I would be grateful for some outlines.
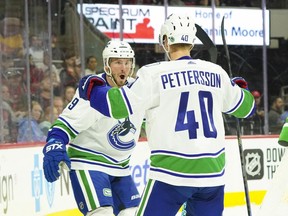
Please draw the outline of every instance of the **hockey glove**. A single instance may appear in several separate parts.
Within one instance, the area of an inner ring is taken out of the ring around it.
[[[105,86],[106,84],[105,80],[98,76],[94,75],[86,75],[88,76],[84,76],[79,82],[79,94],[82,99],[86,100],[90,100],[90,98],[91,92],[94,86]]]
[[[241,88],[243,88],[249,91],[248,87],[248,83],[247,82],[244,78],[240,77],[235,77],[231,79],[232,82],[236,84]]]
[[[282,128],[281,132],[279,136],[278,143],[283,146],[287,147],[288,145],[288,118],[286,118],[286,121]]]
[[[63,167],[69,170],[70,170],[71,166],[71,163],[66,150],[66,145],[60,140],[58,140],[53,138],[48,141],[46,145],[44,146],[43,151],[44,156],[43,161],[44,176],[48,182],[52,182],[56,181],[59,177],[61,172],[61,168]]]

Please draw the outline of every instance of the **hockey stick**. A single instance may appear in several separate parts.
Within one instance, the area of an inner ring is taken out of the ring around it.
[[[240,130],[240,126],[239,119],[235,117],[236,122],[237,136],[238,143],[240,156],[241,166],[242,170],[242,174],[244,186],[246,202],[248,214],[248,216],[252,216],[251,210],[251,206],[249,194],[248,184],[247,177],[245,169],[245,165],[243,149],[242,143]],[[228,65],[228,69],[230,78],[232,78],[233,77],[232,72],[230,60],[230,57],[228,48],[225,37],[224,26],[224,18],[225,20],[224,16],[222,19],[221,26],[221,32],[223,44],[225,51]]]
[[[217,49],[215,45],[205,31],[197,24],[195,24],[197,30],[196,35],[197,38],[201,41],[208,51],[210,56],[210,61],[214,63],[218,62],[217,61]]]

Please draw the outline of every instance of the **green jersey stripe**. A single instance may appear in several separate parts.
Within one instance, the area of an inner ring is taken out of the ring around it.
[[[75,139],[76,138],[76,134],[63,122],[58,119],[53,123],[54,124],[50,127],[53,128],[51,127],[56,127],[60,129],[61,129],[68,134],[69,134],[69,135],[71,139]]]
[[[238,118],[242,118],[248,116],[251,111],[251,109],[253,109],[254,98],[252,94],[247,90],[246,89],[242,89],[244,94],[244,96],[241,104],[235,112],[229,114],[233,114],[233,115]]]
[[[149,194],[152,186],[153,186],[152,182],[153,184],[155,180],[149,179],[145,187],[146,187],[144,191],[144,195],[143,193],[142,197],[139,207],[138,206],[137,216],[139,216],[143,215],[143,209],[146,205],[147,201],[147,197],[149,197]]]
[[[81,179],[85,188],[86,193],[88,197],[89,203],[90,203],[91,209],[96,209],[96,207],[97,207],[93,198],[92,192],[88,181],[87,178],[86,173],[85,175],[85,171],[81,170],[79,170],[79,173],[81,177]]]
[[[163,155],[152,155],[150,159],[151,159],[151,167],[161,167],[161,168],[180,173],[189,174],[206,174],[217,173],[222,172],[225,166],[225,152],[222,152],[222,153],[215,157],[208,156],[195,158],[184,158],[177,156]]]
[[[117,119],[123,118],[127,117],[129,113],[128,114],[128,109],[125,102],[123,97],[119,88],[113,87],[115,88],[111,88],[108,92],[108,96],[111,108],[112,116],[113,117]]]
[[[128,158],[125,160],[117,163],[116,161],[109,160],[108,158],[103,155],[98,154],[94,153],[87,152],[84,150],[85,151],[81,151],[72,147],[73,146],[69,146],[68,150],[68,154],[71,159],[76,158],[84,159],[92,161],[96,161],[97,163],[101,163],[112,165],[117,167],[124,168],[128,167],[129,165],[130,158]]]

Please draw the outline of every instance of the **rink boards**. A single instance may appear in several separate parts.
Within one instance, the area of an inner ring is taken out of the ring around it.
[[[58,181],[52,184],[47,182],[44,177],[42,165],[42,149],[43,143],[35,144],[0,144],[0,215],[10,216],[19,215],[27,215],[36,216],[40,215],[55,216],[64,216],[66,215],[81,216],[77,209],[76,204],[74,200],[68,173],[64,172]],[[251,204],[259,206],[263,199],[271,181],[284,154],[285,148],[281,147],[277,142],[278,136],[248,136],[242,138],[248,183]],[[238,144],[236,137],[226,137],[226,158],[227,162],[226,171],[225,208],[245,206],[245,198]],[[147,140],[140,140],[131,158],[131,174],[139,191],[143,191],[145,185],[148,179],[149,171],[149,150]]]

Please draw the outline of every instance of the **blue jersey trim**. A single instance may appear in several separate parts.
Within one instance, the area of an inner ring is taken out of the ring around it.
[[[126,93],[124,89],[122,88],[119,89],[123,92],[122,93],[123,97],[126,103],[127,108],[128,108],[130,116],[132,114],[133,114],[132,108]]]
[[[230,113],[234,112],[240,105],[243,99],[244,95],[243,91],[241,89],[241,95],[240,99],[236,105],[235,107],[230,110],[226,112],[223,112],[227,114]]]
[[[183,56],[177,59],[178,60],[191,60],[193,59],[189,56]]]
[[[187,154],[179,153],[171,151],[160,150],[152,151],[151,150],[151,154],[163,154],[176,155],[181,156],[194,158],[193,157],[211,156],[216,156],[220,154],[225,151],[225,148],[222,148],[222,149],[215,153],[209,153],[193,154]]]
[[[59,119],[65,123],[73,132],[77,135],[80,133],[72,127],[63,117],[59,117]]]
[[[162,173],[168,174],[172,176],[184,178],[209,178],[220,177],[224,175],[225,171],[225,169],[223,169],[221,173],[217,174],[204,175],[200,175],[186,174],[187,175],[183,174],[178,174],[180,173],[176,174],[175,172],[167,171],[169,170],[164,170],[157,168],[155,168],[151,167],[150,170],[151,171]]]
[[[111,117],[111,115],[109,111],[108,101],[106,97],[107,97],[107,93],[111,87],[109,86],[95,86],[92,91],[90,97],[90,106],[95,109],[99,111],[101,113],[106,116]]]
[[[123,161],[118,161],[111,157],[100,152],[94,151],[93,150],[81,147],[72,143],[70,143],[70,146],[76,149],[78,149],[88,152],[99,155],[101,155],[107,158],[113,162],[116,163],[120,163],[124,161],[122,160]],[[129,159],[130,155],[129,157],[126,159]]]

